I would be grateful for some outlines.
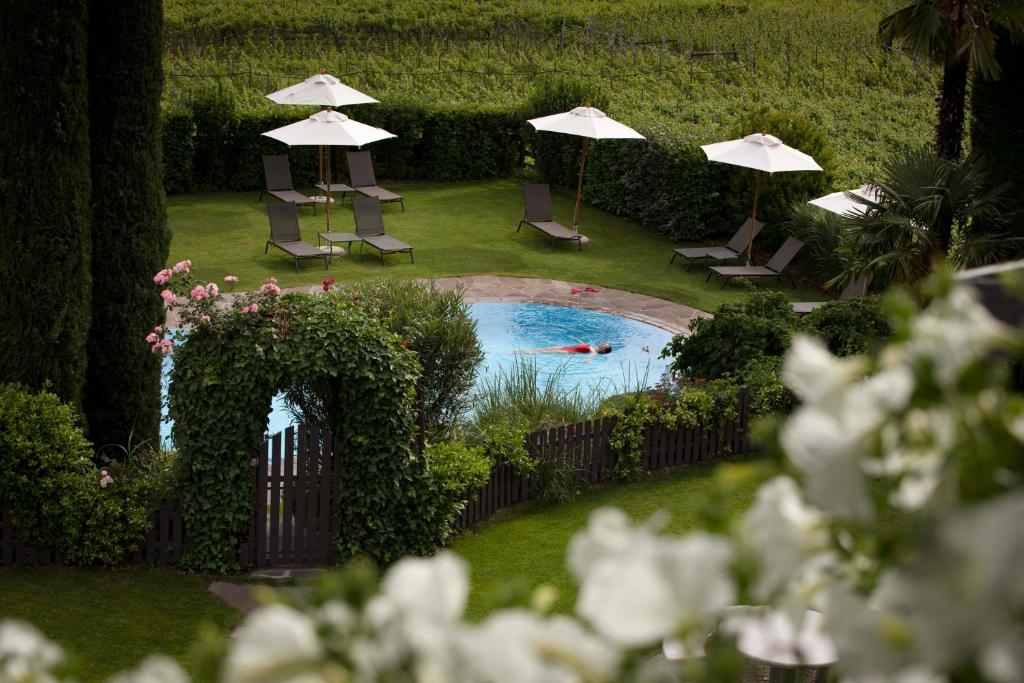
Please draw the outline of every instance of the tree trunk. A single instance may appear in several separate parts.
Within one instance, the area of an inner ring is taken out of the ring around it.
[[[87,27],[85,0],[40,0],[32,2],[0,1],[0,109],[3,119],[0,141],[0,382],[18,382],[32,389],[48,389],[79,409],[86,368],[85,344],[90,321],[90,195],[88,93],[86,69]]]
[[[965,106],[969,68],[969,62],[963,58],[946,65],[943,74],[940,95],[938,99],[938,122],[936,126],[936,150],[939,157],[947,160],[956,161],[960,159],[963,149],[963,139],[965,116]]]

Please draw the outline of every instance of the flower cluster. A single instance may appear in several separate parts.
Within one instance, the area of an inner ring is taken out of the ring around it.
[[[279,296],[282,290],[277,283],[277,278],[271,277],[263,282],[257,292],[258,294],[266,296]]]
[[[171,353],[173,349],[173,343],[168,339],[164,338],[165,331],[164,327],[158,325],[145,337],[145,341],[151,345],[151,351],[155,353],[159,352],[163,354]]]
[[[114,482],[113,478],[106,469],[100,470],[100,478],[99,483],[101,488],[105,488]]]
[[[322,280],[322,288],[325,293],[330,291],[331,287],[335,284],[335,279],[332,277],[327,277]]]

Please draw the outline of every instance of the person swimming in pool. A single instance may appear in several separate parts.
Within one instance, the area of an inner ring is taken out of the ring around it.
[[[577,340],[578,344],[574,345],[548,347],[519,351],[515,353],[539,354],[544,353],[562,353],[595,355],[600,354],[607,354],[612,351],[612,347],[610,343],[606,342],[599,344],[595,347],[581,340]]]

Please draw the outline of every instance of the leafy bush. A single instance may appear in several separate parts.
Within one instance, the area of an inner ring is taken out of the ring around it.
[[[763,416],[775,413],[788,413],[795,403],[795,398],[792,392],[784,383],[781,376],[783,357],[763,356],[753,360],[737,374],[735,380],[739,385],[747,387],[750,392],[749,412],[755,416]]]
[[[34,395],[19,385],[0,385],[0,462],[4,462],[4,475],[0,480],[0,507],[8,508],[19,534],[30,544],[56,548],[67,562],[78,564],[116,564],[122,562],[144,536],[149,521],[145,480],[123,481],[116,478],[103,484],[103,473],[93,465],[91,446],[76,423],[75,412],[55,395],[46,391]]]
[[[560,75],[544,77],[538,80],[526,105],[526,118],[533,118],[565,112],[577,107],[589,105],[607,113],[608,99],[595,82],[582,78]],[[527,125],[527,140],[540,175],[546,182],[559,185],[576,187],[580,160],[582,138],[552,132],[533,132],[532,127]]]
[[[869,352],[887,340],[892,332],[888,317],[884,312],[882,298],[878,296],[865,296],[830,302],[809,314],[803,323],[804,330],[817,336],[825,342],[831,352],[839,356],[845,356]]]
[[[439,530],[439,543],[444,541],[454,528],[454,521],[465,506],[467,495],[472,494],[487,482],[490,475],[492,462],[482,448],[468,446],[461,442],[447,442],[427,445],[424,455],[432,485],[432,495],[421,503],[420,514],[437,518],[434,524]]]
[[[690,336],[676,335],[662,352],[660,357],[673,359],[670,368],[673,373],[695,378],[714,379],[737,373],[755,359],[764,356],[783,356],[799,321],[786,297],[780,293],[750,288],[749,296],[745,302],[722,304],[711,318],[696,318],[690,322]]]
[[[761,173],[758,218],[767,224],[764,236],[760,241],[762,248],[773,247],[782,242],[786,235],[785,231],[780,229],[790,212],[791,205],[796,202],[804,202],[827,192],[832,186],[835,173],[835,158],[826,134],[818,125],[799,115],[762,108],[740,118],[733,130],[734,137],[739,138],[755,133],[764,132],[775,136],[788,146],[793,147],[813,157],[822,168],[822,172],[797,172],[773,174]],[[731,167],[730,207],[734,220],[741,221],[751,212],[755,187],[755,170]]]
[[[791,206],[788,219],[783,224],[785,232],[799,239],[805,243],[799,255],[798,264],[800,271],[814,282],[828,284],[849,268],[850,261],[847,247],[849,240],[849,223],[844,217],[816,206],[801,201]]]

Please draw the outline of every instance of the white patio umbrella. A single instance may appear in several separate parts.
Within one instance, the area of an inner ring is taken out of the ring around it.
[[[263,133],[263,135],[282,142],[290,146],[314,145],[328,147],[327,164],[327,175],[331,178],[331,159],[330,148],[334,146],[361,147],[372,142],[397,137],[388,131],[355,121],[343,114],[333,110],[323,110],[300,121]],[[327,230],[330,231],[330,202],[325,205],[327,216]]]
[[[755,169],[755,189],[752,214],[752,218],[755,222],[759,197],[760,172],[770,173],[800,171],[821,171],[822,169],[812,157],[796,149],[783,144],[777,137],[763,133],[749,135],[740,139],[705,145],[701,147],[710,161]],[[747,262],[749,266],[752,247],[753,231],[751,231],[747,252]]]
[[[878,201],[879,197],[877,191],[866,185],[846,192],[835,192],[809,201],[808,203],[837,214],[846,216],[864,212],[866,206],[865,202],[861,202],[851,199],[849,195],[854,195],[873,203]]]
[[[323,73],[312,76],[300,83],[266,95],[267,98],[278,104],[303,105],[315,105],[335,107],[363,104],[379,103],[379,101],[343,83],[337,78],[329,74]]]
[[[599,110],[588,105],[584,107],[577,107],[568,112],[536,118],[528,121],[536,130],[569,134],[583,137],[577,192],[573,218],[573,229],[577,229],[586,159],[589,139],[646,139],[641,134],[629,127],[612,119]]]

